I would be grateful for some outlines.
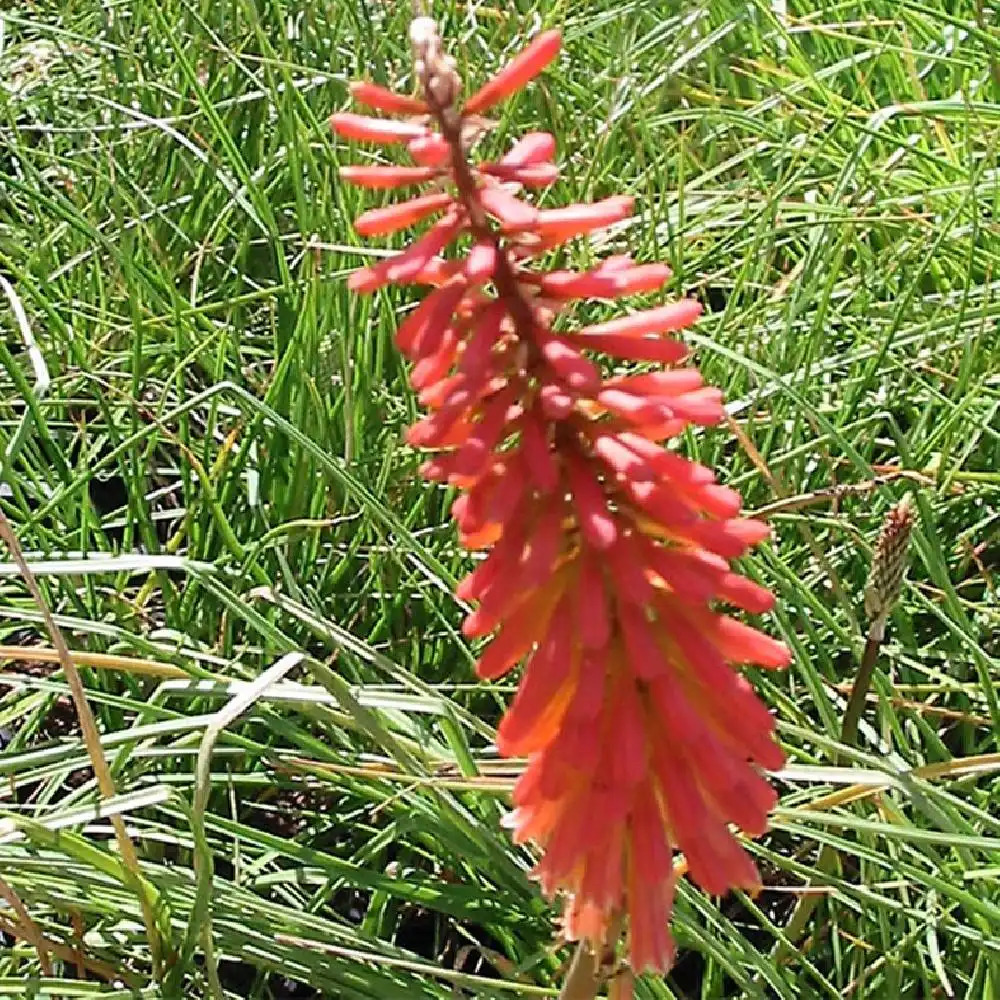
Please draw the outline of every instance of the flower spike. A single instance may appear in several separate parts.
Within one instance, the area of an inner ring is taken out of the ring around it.
[[[572,299],[611,300],[658,291],[671,276],[666,266],[615,255],[587,271],[549,270],[532,264],[544,251],[629,218],[633,199],[618,195],[593,203],[538,209],[523,192],[556,179],[554,136],[529,132],[496,161],[475,164],[469,160],[470,138],[489,126],[478,116],[525,86],[557,58],[560,32],[547,30],[462,104],[462,84],[430,18],[417,18],[410,27],[419,97],[404,97],[369,83],[352,87],[356,99],[377,111],[406,117],[389,120],[347,113],[332,116],[330,125],[345,139],[404,146],[415,165],[342,167],[343,180],[382,191],[432,183],[424,195],[364,212],[354,223],[359,234],[374,237],[424,223],[428,227],[405,251],[351,275],[350,288],[366,294],[389,285],[423,284],[432,289],[396,331],[397,346],[412,363],[411,382],[428,413],[407,432],[410,445],[433,451],[422,474],[459,489],[452,510],[463,546],[487,553],[456,590],[459,599],[476,603],[462,627],[467,638],[486,638],[476,670],[487,681],[521,668],[519,690],[498,728],[499,752],[528,759],[513,792],[512,837],[542,849],[534,873],[546,894],[564,897],[563,933],[601,947],[610,926],[626,915],[632,968],[665,970],[674,959],[669,924],[681,852],[693,881],[709,894],[759,886],[759,875],[735,833],[763,834],[776,797],[761,771],[783,765],[772,718],[737,666],[781,668],[790,662],[786,646],[720,610],[723,605],[754,614],[770,610],[772,594],[732,570],[729,562],[769,536],[767,525],[740,517],[740,497],[706,468],[663,446],[688,426],[718,424],[723,418],[721,392],[704,385],[696,369],[676,367],[604,377],[597,356],[675,366],[688,355],[685,345],[671,336],[696,322],[702,306],[687,298],[580,327],[568,318]]]

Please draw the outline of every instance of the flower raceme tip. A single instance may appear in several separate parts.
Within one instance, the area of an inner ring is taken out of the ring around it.
[[[761,835],[777,797],[761,772],[783,765],[771,715],[736,666],[784,667],[790,658],[784,645],[719,609],[722,605],[755,615],[771,609],[771,593],[733,570],[730,563],[769,535],[766,525],[740,516],[740,498],[711,472],[666,445],[688,426],[713,426],[723,419],[721,392],[705,385],[674,334],[696,322],[702,307],[687,298],[576,327],[569,309],[576,300],[606,301],[658,292],[670,278],[669,268],[616,254],[585,270],[547,268],[541,258],[554,248],[629,218],[633,199],[617,195],[589,204],[539,208],[524,195],[557,179],[554,136],[530,132],[494,161],[472,163],[468,136],[482,127],[481,114],[526,86],[557,58],[560,32],[547,30],[463,103],[454,61],[445,55],[432,21],[421,17],[411,28],[419,96],[405,96],[368,82],[352,85],[352,96],[377,115],[334,114],[330,125],[341,138],[409,151],[412,165],[377,163],[341,167],[343,181],[382,191],[425,188],[407,200],[363,212],[354,223],[359,236],[385,236],[419,224],[426,228],[404,251],[352,274],[349,287],[362,294],[391,285],[430,289],[397,329],[396,344],[412,364],[410,380],[426,413],[407,433],[409,444],[432,452],[421,473],[459,491],[451,509],[463,546],[486,553],[456,591],[475,606],[462,627],[468,638],[487,637],[476,671],[486,681],[521,668],[518,690],[498,729],[499,752],[528,759],[513,795],[513,839],[542,848],[535,874],[547,894],[565,896],[564,934],[600,945],[617,914],[627,913],[632,968],[665,970],[674,958],[669,926],[676,878],[673,854],[683,852],[691,879],[712,895],[760,884],[756,868],[735,834]],[[607,376],[597,356],[629,365]],[[636,361],[667,367],[640,371]]]

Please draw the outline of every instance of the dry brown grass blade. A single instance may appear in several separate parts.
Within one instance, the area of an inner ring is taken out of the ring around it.
[[[132,975],[121,971],[104,962],[89,957],[81,951],[43,936],[35,924],[25,925],[0,914],[0,931],[27,942],[41,954],[51,955],[63,961],[74,965],[110,983],[123,983],[133,989],[139,988],[139,981]],[[47,977],[53,973],[43,965],[42,970]]]
[[[190,676],[184,670],[173,665],[137,658],[75,650],[66,650],[74,666],[169,679],[184,679]],[[61,665],[60,650],[50,648],[0,645],[0,661],[56,663]]]
[[[748,514],[759,519],[766,519],[777,514],[790,512],[826,502],[834,503],[849,496],[866,495],[890,483],[902,479],[922,486],[934,486],[934,481],[921,473],[910,470],[899,469],[890,471],[858,483],[845,483],[812,491],[807,493],[784,497],[754,510]]]
[[[915,712],[982,728],[992,727],[992,720],[987,717],[947,708],[926,702],[894,696],[883,699],[889,704],[896,708]],[[840,694],[852,695],[855,685],[853,681],[832,685]],[[866,702],[877,703],[884,698],[879,694],[868,692],[865,697]]]
[[[47,947],[42,933],[28,912],[24,904],[13,888],[4,880],[0,877],[0,897],[11,907],[17,920],[13,934],[26,940],[36,949],[38,955],[40,968],[44,976],[49,976],[53,974],[49,955],[50,951]]]
[[[102,798],[112,798],[116,793],[114,781],[100,742],[100,736],[93,713],[90,707],[82,680],[63,636],[51,613],[32,572],[25,559],[19,542],[8,519],[0,509],[0,536],[7,546],[41,615],[70,690],[80,725],[81,732]],[[153,906],[143,884],[136,851],[121,815],[112,815],[111,821],[122,860],[140,904],[146,929],[154,975],[158,980],[162,973],[162,946],[154,915]]]
[[[735,419],[727,414],[726,418],[727,426],[755,468],[761,473],[781,502],[788,502],[789,492],[780,477],[769,466],[760,451]],[[843,588],[839,575],[828,558],[825,549],[818,542],[808,523],[803,522],[800,526],[800,530],[818,564],[826,575],[835,596],[853,624],[857,626],[852,604]],[[760,511],[752,516],[761,517]]]

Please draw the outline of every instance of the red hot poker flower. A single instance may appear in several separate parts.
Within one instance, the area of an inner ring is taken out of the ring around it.
[[[718,603],[756,614],[771,608],[771,594],[731,570],[729,562],[769,535],[764,524],[739,518],[740,498],[710,471],[661,445],[689,425],[716,425],[723,417],[721,398],[691,367],[605,377],[592,355],[674,366],[687,355],[683,344],[667,336],[695,322],[701,306],[687,299],[576,329],[565,314],[572,299],[611,300],[660,288],[671,275],[666,267],[615,256],[584,272],[533,268],[534,259],[556,246],[629,217],[630,197],[540,210],[523,198],[524,189],[547,185],[557,176],[552,135],[531,132],[496,162],[469,163],[469,138],[485,126],[479,114],[524,86],[556,57],[560,33],[546,32],[463,104],[459,79],[430,19],[418,18],[411,28],[420,98],[398,95],[372,84],[354,85],[354,98],[399,120],[340,113],[330,118],[333,129],[346,139],[407,146],[416,166],[345,166],[342,179],[378,190],[432,184],[428,193],[362,214],[355,225],[361,235],[386,234],[426,220],[429,228],[401,254],[352,275],[350,286],[365,293],[390,284],[430,286],[432,290],[399,327],[396,344],[414,364],[411,379],[428,414],[408,431],[411,445],[434,451],[422,473],[461,491],[451,508],[464,546],[488,552],[458,588],[459,598],[478,603],[462,627],[469,638],[490,636],[476,668],[488,680],[522,666],[520,687],[498,730],[498,748],[503,755],[529,758],[514,793],[513,838],[543,848],[535,873],[547,894],[565,894],[565,933],[600,945],[611,917],[627,912],[633,968],[667,969],[674,953],[668,928],[675,885],[674,852],[683,852],[692,880],[712,895],[759,885],[756,868],[733,834],[734,826],[753,836],[763,833],[776,796],[759,770],[783,765],[771,717],[734,665],[786,666],[785,646],[716,609]],[[470,249],[444,256],[463,237]]]

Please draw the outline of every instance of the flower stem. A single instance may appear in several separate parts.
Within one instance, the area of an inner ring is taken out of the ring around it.
[[[869,633],[859,667],[846,708],[841,727],[841,743],[850,746],[856,744],[860,719],[871,683],[881,644],[881,637],[873,626]]]
[[[856,741],[860,719],[871,682],[881,643],[879,631],[873,625],[868,637],[841,727],[841,743],[852,746]],[[785,929],[787,943],[781,942],[775,956],[778,963],[788,959],[790,951],[789,945],[794,945],[802,935],[815,909],[822,897],[820,893],[805,893],[800,897]],[[816,863],[816,872],[822,876],[831,875],[837,867],[838,855],[836,848],[824,843]]]
[[[607,970],[614,953],[623,925],[623,917],[619,915],[611,920],[608,925],[603,949],[599,953],[587,939],[579,941],[562,987],[560,991],[558,1000],[594,1000],[607,979]]]

